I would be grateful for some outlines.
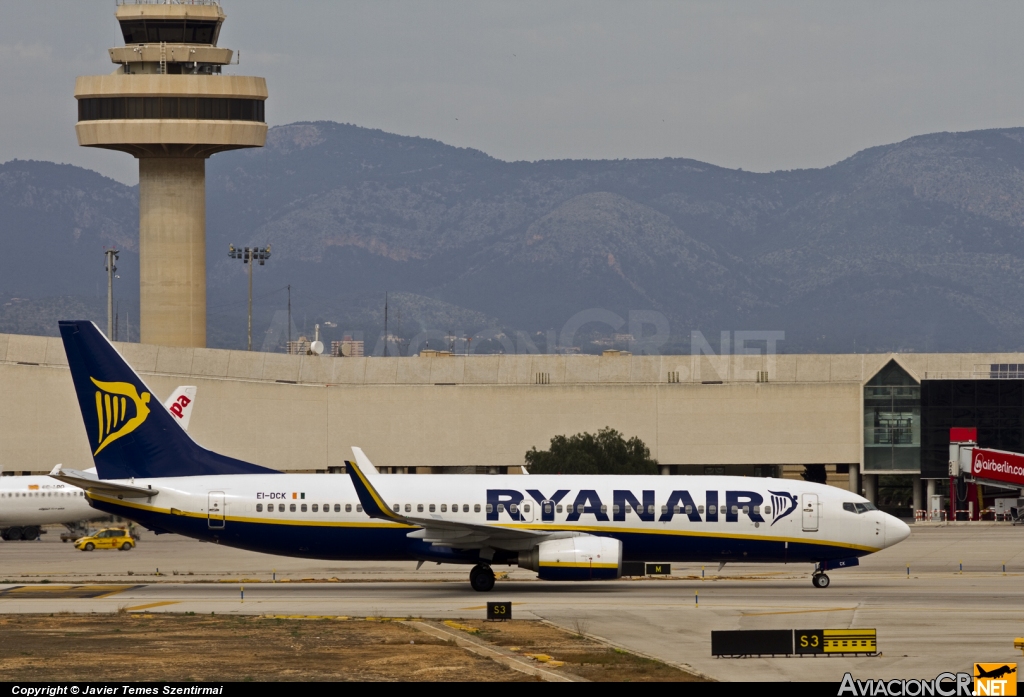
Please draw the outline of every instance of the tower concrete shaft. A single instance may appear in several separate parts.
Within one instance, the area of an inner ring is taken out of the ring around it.
[[[140,221],[140,338],[141,342],[173,346],[201,347],[206,345],[205,158],[223,150],[264,146],[267,129],[263,110],[268,94],[264,78],[222,75],[222,68],[231,63],[233,51],[216,46],[225,13],[213,0],[195,0],[188,4],[121,1],[116,12],[126,46],[109,49],[111,60],[119,67],[110,75],[78,77],[74,94],[78,102],[77,134],[80,145],[125,151],[139,159]]]
[[[142,342],[161,345],[202,347],[206,342],[206,314],[205,159],[182,157],[144,157],[139,159],[140,257],[140,334]]]

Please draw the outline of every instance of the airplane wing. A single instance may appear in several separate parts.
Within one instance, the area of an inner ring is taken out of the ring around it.
[[[125,498],[149,498],[156,496],[159,492],[150,488],[137,487],[99,479],[95,472],[81,471],[70,469],[64,470],[58,463],[48,475],[60,481],[82,489],[89,493],[94,493]]]
[[[371,517],[397,522],[422,528],[412,532],[407,536],[429,542],[433,545],[463,549],[490,548],[509,550],[528,550],[545,540],[568,536],[578,536],[579,533],[547,532],[518,528],[472,523],[450,519],[442,515],[414,516],[400,513],[397,506],[389,506],[373,485],[365,470],[367,465],[373,467],[361,449],[352,447],[356,462],[345,462],[364,511]]]

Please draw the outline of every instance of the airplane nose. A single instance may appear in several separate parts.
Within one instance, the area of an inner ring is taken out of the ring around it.
[[[903,541],[910,535],[911,529],[907,524],[895,517],[887,514],[884,525],[885,531],[885,547],[890,547]]]

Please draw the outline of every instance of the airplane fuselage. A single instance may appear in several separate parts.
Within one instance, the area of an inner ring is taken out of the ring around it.
[[[899,520],[878,510],[846,511],[864,498],[834,487],[790,480],[720,476],[460,475],[382,475],[375,478],[377,488],[388,504],[414,517],[541,531],[565,531],[616,538],[622,542],[624,561],[707,562],[814,562],[861,557],[903,540],[910,529]],[[264,553],[332,560],[416,560],[478,564],[480,550],[441,546],[407,536],[418,527],[368,517],[362,510],[354,486],[347,475],[261,474],[115,480],[160,492],[151,498],[127,498],[89,493],[94,507],[136,521],[150,528]],[[516,563],[516,552],[498,550],[489,562]]]
[[[55,480],[48,476],[12,476],[0,477],[0,529],[15,526],[33,526],[68,523],[102,517],[90,506],[81,489]]]

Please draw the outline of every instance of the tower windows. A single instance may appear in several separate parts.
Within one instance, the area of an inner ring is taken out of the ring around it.
[[[134,119],[181,119],[224,120],[265,122],[265,101],[260,99],[172,97],[100,97],[96,98],[82,98],[78,100],[78,121]]]

